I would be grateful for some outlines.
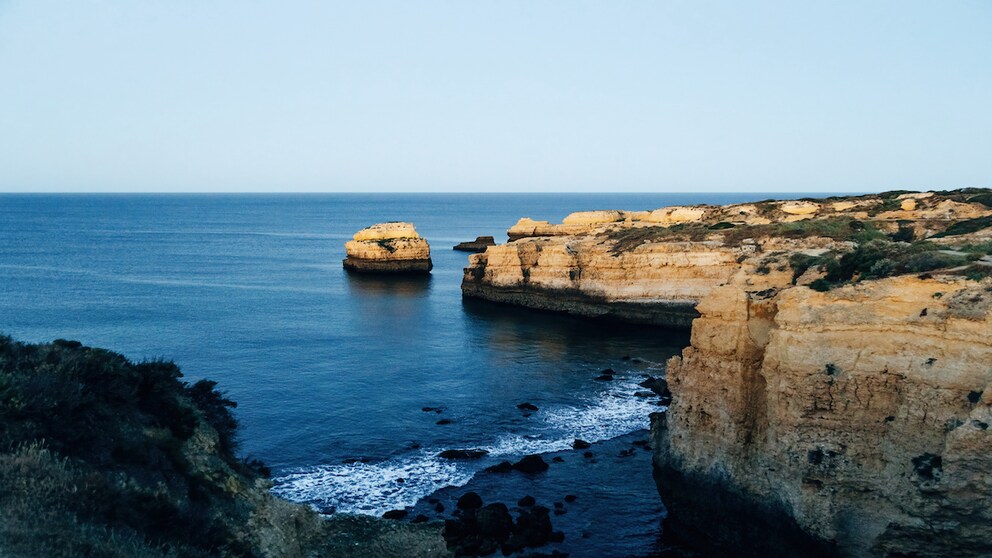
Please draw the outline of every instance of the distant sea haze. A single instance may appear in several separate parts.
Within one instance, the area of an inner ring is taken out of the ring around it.
[[[635,393],[644,374],[661,374],[664,361],[688,343],[685,334],[645,328],[621,328],[564,317],[461,300],[459,285],[467,254],[450,250],[454,244],[487,234],[505,243],[505,231],[521,217],[559,221],[572,211],[603,209],[650,210],[668,205],[754,201],[783,195],[753,194],[635,194],[199,195],[0,195],[0,332],[28,342],[67,338],[118,351],[136,360],[163,357],[176,360],[190,380],[211,378],[238,404],[242,454],[263,460],[273,469],[278,493],[321,509],[374,514],[409,505],[447,485],[465,485],[482,468],[500,460],[567,449],[575,437],[602,443],[644,430],[656,405]],[[391,220],[411,221],[431,244],[434,267],[430,277],[415,279],[351,276],[343,272],[344,242],[365,225]],[[639,482],[649,490],[627,505],[649,515],[662,513],[646,464]],[[441,450],[483,448],[491,453],[480,462],[452,462],[436,457]],[[602,382],[593,379],[606,366],[618,370],[616,382]],[[540,408],[529,415],[516,407],[523,401]],[[641,362],[620,361],[620,356],[636,356]]]

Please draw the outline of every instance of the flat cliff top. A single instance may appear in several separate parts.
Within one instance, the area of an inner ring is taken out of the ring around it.
[[[904,274],[944,272],[980,279],[992,273],[992,189],[968,189],[926,192],[896,191],[870,195],[791,200],[773,200],[720,206],[706,205],[664,207],[651,211],[602,210],[573,213],[557,224],[523,218],[508,231],[511,241],[564,242],[572,246],[593,243],[606,248],[613,257],[619,258],[677,244],[686,253],[719,246],[740,253],[738,264],[751,263],[750,276],[792,271],[791,284],[812,284],[821,291],[842,283]]]
[[[357,232],[352,238],[356,241],[374,241],[396,239],[421,239],[420,235],[416,230],[414,224],[406,222],[388,222],[384,223],[378,223]]]

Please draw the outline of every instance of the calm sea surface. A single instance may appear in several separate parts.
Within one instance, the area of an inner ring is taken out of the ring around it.
[[[554,518],[568,536],[562,548],[577,556],[649,554],[664,510],[654,490],[646,451],[628,459],[616,457],[626,440],[643,434],[656,403],[633,395],[643,374],[662,373],[661,364],[688,343],[686,335],[651,328],[625,329],[577,319],[462,301],[459,286],[467,254],[450,250],[455,243],[486,234],[505,242],[505,230],[521,217],[559,221],[571,211],[613,208],[642,210],[683,203],[728,203],[769,198],[768,194],[548,195],[382,195],[0,195],[0,331],[25,342],[68,338],[118,351],[135,360],[162,357],[178,362],[188,379],[211,378],[238,403],[242,452],[272,466],[279,494],[324,510],[376,514],[414,504],[446,486],[478,485],[509,502],[522,496],[513,490],[574,492],[580,496],[571,513]],[[392,220],[412,221],[431,244],[435,268],[428,280],[350,277],[342,269],[343,245],[354,232],[370,224]],[[553,468],[541,487],[531,478],[477,475],[484,466],[530,453],[563,452],[575,436],[599,444],[601,459],[569,459]],[[479,462],[448,462],[435,455],[448,448],[484,448],[491,454]],[[608,366],[621,373],[612,383],[592,379]],[[525,400],[541,408],[528,416],[515,406]],[[644,362],[619,360],[627,354]]]

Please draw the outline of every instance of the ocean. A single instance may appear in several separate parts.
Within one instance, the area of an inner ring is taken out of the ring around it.
[[[468,254],[450,250],[454,244],[488,234],[505,243],[505,231],[522,216],[558,222],[571,211],[598,209],[652,209],[672,204],[753,202],[772,195],[750,194],[482,194],[193,195],[0,195],[0,332],[29,343],[64,338],[118,351],[135,360],[162,358],[178,362],[188,380],[211,378],[237,404],[241,453],[271,466],[276,493],[328,513],[374,514],[409,506],[431,513],[430,499],[450,502],[465,490],[478,490],[487,500],[513,503],[527,492],[547,505],[569,492],[578,497],[553,523],[567,534],[559,548],[574,556],[649,556],[659,551],[660,523],[665,511],[652,482],[648,451],[624,452],[632,442],[645,438],[649,414],[662,410],[653,399],[633,396],[645,374],[663,374],[663,362],[689,343],[686,333],[643,327],[635,328],[462,300],[459,285]],[[360,277],[343,272],[344,242],[365,225],[392,220],[411,221],[431,244],[434,270],[428,278]],[[563,458],[548,473],[534,477],[480,473],[487,466],[533,453]],[[449,461],[436,456],[443,449],[485,448],[490,454],[479,461]],[[591,459],[569,449],[574,437],[595,443]],[[594,380],[605,367],[619,372],[613,383]],[[539,407],[534,413],[516,408],[525,401]]]

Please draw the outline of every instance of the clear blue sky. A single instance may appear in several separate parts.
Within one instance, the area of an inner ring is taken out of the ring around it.
[[[862,191],[992,186],[992,1],[703,2],[443,1],[354,2],[217,0],[0,0],[0,191]]]

